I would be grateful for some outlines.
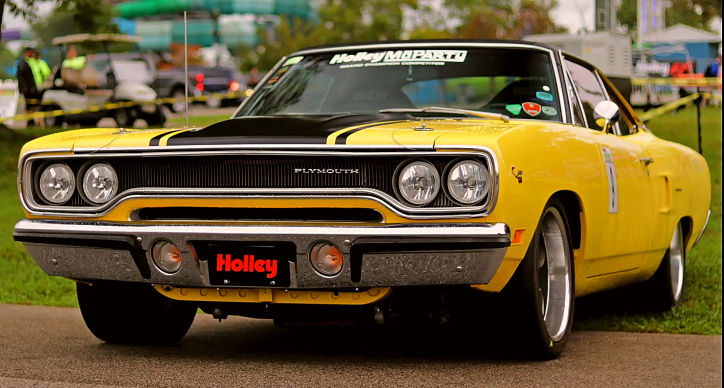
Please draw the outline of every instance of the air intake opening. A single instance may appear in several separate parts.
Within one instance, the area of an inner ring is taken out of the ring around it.
[[[137,220],[154,221],[186,221],[190,220],[207,221],[285,221],[308,222],[334,222],[375,223],[384,221],[382,214],[376,210],[361,208],[229,208],[207,207],[158,207],[156,208],[144,208],[137,210],[132,218]]]

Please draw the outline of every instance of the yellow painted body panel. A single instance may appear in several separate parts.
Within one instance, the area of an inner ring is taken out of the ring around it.
[[[364,305],[377,302],[387,297],[392,291],[390,287],[372,288],[365,291],[355,292],[313,291],[300,290],[288,291],[277,289],[247,289],[225,288],[181,288],[159,285],[153,287],[160,293],[172,299],[180,300],[204,302],[258,303],[335,305]]]
[[[483,119],[431,119],[382,124],[352,133],[346,140],[347,145],[396,145],[404,147],[433,147],[440,151],[485,147],[495,155],[499,166],[499,193],[494,211],[486,218],[461,219],[413,220],[396,214],[377,201],[364,199],[133,199],[122,202],[97,220],[127,222],[133,210],[145,207],[168,206],[229,207],[362,207],[375,209],[383,214],[385,223],[503,222],[510,226],[511,230],[526,229],[521,242],[511,245],[502,264],[489,284],[473,286],[484,291],[498,292],[503,289],[524,257],[546,203],[556,193],[565,191],[577,197],[581,210],[581,242],[574,254],[576,296],[580,296],[646,279],[652,275],[663,257],[677,223],[684,218],[692,220],[687,236],[687,250],[691,247],[703,227],[710,204],[710,179],[708,167],[703,157],[687,147],[661,140],[649,132],[620,137],[570,125],[549,122],[517,120],[507,123]],[[170,130],[135,130],[128,134],[114,134],[115,129],[91,129],[60,133],[32,141],[23,148],[23,153],[47,149],[101,148],[108,151],[118,147],[147,147],[151,138]],[[610,148],[616,175],[617,212],[610,212],[611,188],[602,147]],[[334,138],[347,131],[341,130],[331,135],[326,142],[334,145]],[[655,162],[647,166],[639,160],[644,157],[653,158]],[[520,183],[513,173],[513,169],[524,172]],[[433,131],[414,131],[424,123]],[[163,147],[170,136],[165,136],[159,144]]]

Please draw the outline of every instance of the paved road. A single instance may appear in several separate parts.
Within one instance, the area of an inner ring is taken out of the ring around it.
[[[114,346],[101,343],[86,330],[78,309],[0,305],[0,387],[32,387],[75,388],[92,386],[215,387],[229,386],[244,387],[460,387],[464,386],[497,387],[706,387],[722,386],[721,336],[700,336],[591,332],[576,332],[565,354],[556,361],[536,362],[501,356],[501,349],[486,349],[467,340],[462,334],[443,331],[422,332],[414,331],[373,333],[356,329],[327,330],[293,329],[278,329],[268,321],[232,318],[219,323],[206,314],[198,316],[187,337],[177,346],[162,348]]]

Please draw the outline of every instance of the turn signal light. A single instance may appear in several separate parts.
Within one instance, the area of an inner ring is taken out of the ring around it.
[[[331,243],[319,243],[313,247],[310,255],[310,259],[313,267],[321,274],[327,276],[333,276],[338,274],[341,272],[343,265],[343,257],[340,251]]]
[[[159,241],[153,246],[152,253],[152,258],[157,267],[164,272],[171,274],[176,272],[180,269],[182,261],[182,256],[180,250],[173,244],[167,241]]]

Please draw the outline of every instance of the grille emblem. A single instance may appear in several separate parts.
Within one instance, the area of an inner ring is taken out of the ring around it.
[[[359,169],[313,169],[299,168],[295,168],[294,171],[295,174],[359,174]]]

